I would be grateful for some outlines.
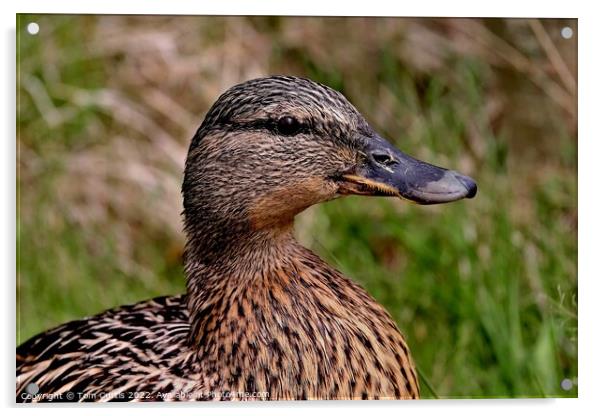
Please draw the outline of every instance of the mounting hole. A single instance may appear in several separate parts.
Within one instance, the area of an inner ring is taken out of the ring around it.
[[[561,381],[561,387],[563,390],[568,391],[572,389],[573,387],[573,381],[567,378]]]
[[[35,395],[39,392],[39,388],[36,383],[31,383],[27,385],[25,389],[26,393],[27,393],[31,395]]]
[[[573,36],[573,32],[572,28],[567,26],[568,27],[563,27],[561,30],[561,36],[565,39],[571,39]]]
[[[27,25],[27,32],[32,35],[36,35],[39,33],[39,29],[40,29],[38,24],[34,22],[32,22]]]

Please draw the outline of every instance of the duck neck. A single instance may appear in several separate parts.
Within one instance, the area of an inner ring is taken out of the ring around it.
[[[260,302],[273,286],[279,284],[278,271],[294,257],[304,250],[293,237],[293,222],[275,228],[255,230],[239,228],[236,233],[231,232],[217,233],[199,232],[189,237],[184,256],[185,271],[187,278],[187,301],[191,323],[190,341],[194,347],[212,348],[211,344],[219,341],[219,337],[212,337],[218,329],[222,336],[226,322],[235,321],[242,309],[248,306],[252,309],[257,307],[256,302]]]

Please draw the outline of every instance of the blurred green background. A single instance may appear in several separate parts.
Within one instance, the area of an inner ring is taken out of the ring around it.
[[[577,396],[577,243],[576,20],[220,17],[182,17],[19,15],[18,20],[18,212],[17,343],[55,325],[122,304],[184,291],[180,184],[188,143],[212,102],[227,88],[246,79],[278,73],[305,76],[342,91],[381,134],[415,157],[471,175],[480,184],[477,198],[441,206],[414,206],[398,200],[352,197],[313,207],[296,219],[298,239],[366,288],[392,314],[407,337],[421,375],[423,397],[476,397]],[[25,28],[32,21],[39,23],[39,34],[31,36]],[[561,37],[562,27],[572,27],[572,39]]]

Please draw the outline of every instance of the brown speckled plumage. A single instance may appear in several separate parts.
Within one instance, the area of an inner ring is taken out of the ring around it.
[[[185,229],[188,237],[184,259],[188,294],[176,297],[165,297],[107,311],[91,318],[71,322],[32,338],[17,348],[17,401],[48,401],[48,394],[62,393],[56,400],[366,399],[419,398],[419,385],[407,345],[389,314],[364,290],[297,243],[293,236],[293,216],[311,205],[347,194],[400,195],[391,184],[358,177],[370,140],[380,140],[362,116],[340,93],[308,80],[291,77],[271,77],[242,83],[223,94],[210,110],[190,145],[183,186]],[[433,184],[444,175],[434,172],[425,183],[432,194]],[[293,118],[296,124],[282,126],[283,115]],[[379,162],[388,172],[390,159]],[[37,391],[32,396],[32,382]]]

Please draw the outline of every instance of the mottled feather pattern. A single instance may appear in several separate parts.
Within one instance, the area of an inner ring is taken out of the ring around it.
[[[402,399],[419,397],[418,381],[406,342],[389,314],[365,291],[296,242],[293,236],[294,216],[308,207],[346,194],[337,180],[363,162],[362,146],[374,131],[342,94],[307,79],[279,76],[245,82],[228,90],[213,105],[191,143],[183,181],[184,222],[187,239],[184,262],[187,284],[187,295],[160,298],[110,310],[90,318],[70,322],[36,336],[17,348],[17,401],[79,400],[83,401],[361,399]],[[285,114],[300,123],[294,135],[279,133],[276,121]]]
[[[250,268],[237,276],[248,283],[240,287],[230,280],[224,280],[221,272],[211,273],[199,268],[193,273],[204,273],[203,287],[190,287],[191,293],[202,293],[206,296],[190,297],[188,306],[184,296],[160,298],[108,311],[91,318],[68,323],[31,339],[17,349],[18,400],[30,401],[34,398],[26,394],[25,387],[31,383],[37,384],[42,400],[46,393],[61,396],[54,401],[93,400],[127,401],[168,400],[213,400],[226,391],[239,398],[248,393],[260,393],[259,399],[357,399],[416,398],[418,390],[416,375],[405,343],[390,316],[361,288],[324,264],[320,259],[302,247],[296,247],[289,260],[271,266],[272,270],[264,276]],[[187,306],[196,312],[191,328]]]
[[[223,297],[218,298],[209,296],[189,297],[189,308],[194,311],[192,322],[199,323],[191,330],[192,344],[200,346],[197,354],[199,371],[204,373],[213,369],[230,369],[219,373],[217,387],[234,391],[268,391],[271,399],[309,399],[416,398],[418,393],[417,381],[407,346],[388,313],[373,300],[363,289],[328,266],[311,252],[291,242],[279,247],[286,247],[286,253],[274,246],[271,258],[282,259],[271,263],[267,269],[258,264],[225,279],[230,272],[200,265],[191,265],[190,293],[222,293]],[[202,279],[193,279],[196,273],[203,275]],[[223,268],[233,270],[229,265]]]
[[[26,393],[26,387],[33,383],[40,389],[37,393],[41,400],[48,400],[51,396],[55,401],[118,400],[144,399],[140,386],[154,387],[153,392],[167,392],[169,386],[163,377],[176,368],[183,356],[182,352],[188,350],[187,341],[189,328],[188,315],[183,296],[158,298],[133,305],[116,308],[90,318],[70,322],[34,337],[17,348],[17,401],[36,401],[35,397]]]

